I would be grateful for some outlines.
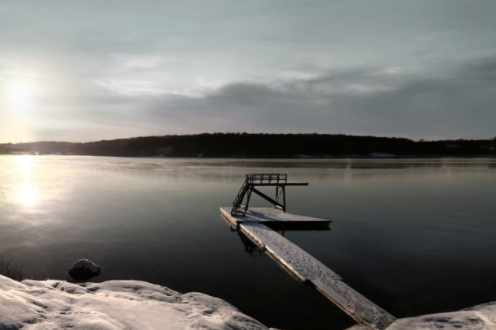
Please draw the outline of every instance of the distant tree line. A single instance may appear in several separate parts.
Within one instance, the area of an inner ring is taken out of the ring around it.
[[[405,157],[454,156],[496,156],[496,139],[480,140],[465,140],[415,141],[404,138],[397,138],[366,136],[356,136],[337,134],[287,134],[206,133],[195,135],[175,135],[140,137],[126,139],[106,140],[84,143],[54,142],[41,142],[10,144],[0,144],[0,154],[25,153],[52,154],[69,154],[103,156],[147,157],[164,155],[160,150],[168,149],[167,156],[182,157],[284,158],[305,157],[368,157],[376,155]]]

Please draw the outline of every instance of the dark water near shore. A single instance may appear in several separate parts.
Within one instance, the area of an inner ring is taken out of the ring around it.
[[[138,279],[164,285],[181,292],[199,291],[228,301],[245,313],[272,327],[287,329],[344,329],[353,324],[316,291],[297,282],[267,256],[250,256],[236,232],[231,232],[219,215],[219,206],[230,206],[247,172],[287,172],[291,180],[310,182],[310,187],[288,187],[288,212],[332,219],[331,231],[285,232],[287,237],[342,276],[349,285],[397,317],[455,310],[496,299],[496,159],[324,160],[211,160],[110,158],[61,156],[0,156],[0,253],[7,253],[26,262],[28,271],[36,278],[67,278],[67,267],[84,256],[102,266],[103,272],[95,281],[114,279]],[[253,199],[253,206],[267,206],[263,200]]]

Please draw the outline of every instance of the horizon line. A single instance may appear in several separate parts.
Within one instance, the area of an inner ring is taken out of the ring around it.
[[[106,141],[128,140],[141,138],[181,136],[219,135],[329,135],[336,136],[341,135],[343,136],[358,137],[387,138],[392,139],[404,139],[416,142],[427,142],[450,141],[486,141],[495,140],[496,136],[492,138],[480,139],[459,138],[457,139],[426,139],[422,138],[418,139],[414,139],[400,136],[389,136],[367,135],[336,133],[319,133],[315,132],[309,133],[282,133],[266,132],[260,133],[238,132],[201,132],[203,133],[189,134],[175,134],[157,135],[135,136],[122,138],[104,139],[99,140],[79,141],[42,140],[25,142],[0,142],[0,145],[13,144],[49,143],[70,143],[77,144],[94,143]]]

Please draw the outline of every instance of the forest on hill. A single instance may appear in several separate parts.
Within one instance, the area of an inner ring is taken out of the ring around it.
[[[404,138],[397,138],[366,136],[357,136],[337,134],[259,134],[237,133],[206,133],[195,135],[175,135],[140,137],[126,139],[106,140],[82,143],[58,142],[39,142],[10,144],[0,144],[0,154],[46,154],[108,156],[137,157],[200,157],[223,158],[294,158],[317,157],[426,157],[449,156],[496,156],[496,139],[480,140],[459,140],[415,141]]]

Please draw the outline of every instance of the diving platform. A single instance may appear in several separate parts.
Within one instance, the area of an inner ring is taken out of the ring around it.
[[[287,182],[287,174],[271,173],[267,173],[263,174],[259,173],[253,173],[251,174],[247,174],[244,182],[233,202],[233,206],[231,210],[231,215],[240,215],[244,216],[246,211],[248,211],[252,192],[273,204],[275,208],[286,212],[286,186],[307,186],[309,183],[295,182]],[[275,198],[270,197],[259,190],[255,187],[270,187],[268,186],[276,187]],[[246,201],[245,205],[241,205],[246,197]]]
[[[233,207],[220,207],[220,213],[232,229],[243,235],[262,251],[264,252],[298,280],[313,287],[357,322],[363,329],[384,330],[395,321],[395,317],[356,291],[344,282],[342,278],[328,267],[280,234],[276,230],[307,230],[329,230],[330,220],[297,215],[286,212],[285,197],[282,204],[278,201],[282,190],[285,186],[277,186],[276,199],[262,197],[273,204],[275,208],[260,208],[256,207],[248,209],[249,198],[250,182],[252,175],[248,174],[242,188],[233,203]],[[287,176],[280,174],[262,174],[266,177],[255,180],[259,185],[264,182],[268,185],[279,185],[281,181],[287,184]],[[245,195],[248,196],[247,202],[245,206],[240,205]]]

